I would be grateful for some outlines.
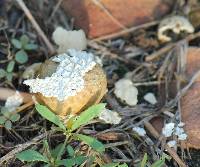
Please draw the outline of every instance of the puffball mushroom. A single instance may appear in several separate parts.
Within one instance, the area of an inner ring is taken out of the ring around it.
[[[183,31],[187,32],[188,33],[192,33],[194,32],[194,28],[192,24],[190,23],[188,19],[182,16],[169,16],[171,17],[164,18],[160,23],[158,29],[158,39],[163,42],[168,42],[172,40],[171,37],[168,36],[164,33],[170,30],[174,32],[175,34],[179,34]]]
[[[70,49],[72,48],[78,50],[82,50],[86,49],[87,43],[87,39],[85,34],[83,30],[69,30],[69,31],[61,27],[57,27],[55,31],[53,33],[52,37],[55,43],[59,46],[57,51],[58,51],[59,54],[64,53],[68,50],[66,49]]]
[[[137,89],[133,84],[131,80],[123,78],[123,79],[118,80],[115,84],[115,88],[114,93],[116,96],[117,97],[122,101],[123,101],[127,104],[131,106],[132,106],[136,105],[138,101],[137,97],[138,95],[138,91]]]
[[[69,49],[66,53],[54,57],[49,60],[45,61],[41,66],[40,72],[37,74],[37,78],[24,81],[24,84],[30,86],[30,91],[35,94],[36,100],[50,108],[54,112],[59,115],[62,116],[70,114],[76,114],[81,111],[82,111],[90,106],[99,102],[107,91],[107,83],[106,76],[103,70],[100,65],[95,62],[95,58],[93,54],[82,51],[77,51],[73,49]]]

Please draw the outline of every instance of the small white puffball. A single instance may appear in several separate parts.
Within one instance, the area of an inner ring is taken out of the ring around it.
[[[138,100],[137,98],[138,94],[138,90],[133,84],[131,80],[127,79],[123,78],[125,79],[122,79],[118,80],[115,84],[115,88],[114,93],[116,96],[117,97],[121,100],[128,104],[128,105],[133,106],[137,104]]]
[[[132,130],[136,132],[139,136],[145,136],[146,134],[146,132],[144,128],[136,127],[135,126]]]
[[[121,120],[121,118],[117,112],[106,109],[104,109],[99,116],[99,119],[104,121],[105,123],[112,124],[119,124]]]
[[[86,35],[85,34],[83,30],[73,30],[69,31],[61,27],[57,27],[55,31],[53,33],[52,37],[54,41],[58,46],[58,48],[57,52],[60,54],[64,53],[69,49],[83,50],[86,49],[87,43]]]
[[[194,32],[194,28],[192,24],[190,23],[188,19],[182,16],[175,15],[177,16],[172,16],[165,18],[160,22],[158,30],[158,39],[163,42],[166,42],[171,41],[171,37],[168,36],[164,33],[169,30],[170,30],[177,34],[182,33],[180,32],[184,31],[188,33],[192,33]]]
[[[152,93],[147,93],[146,95],[145,93],[144,100],[145,100],[151,104],[154,105],[158,102],[157,101],[155,95]]]
[[[176,141],[174,140],[170,140],[172,141],[167,142],[167,145],[172,148],[172,147],[176,147]]]
[[[11,112],[15,111],[17,107],[19,107],[23,102],[23,98],[17,90],[16,93],[13,95],[7,98],[6,102],[5,103],[5,107]]]
[[[165,124],[165,125],[162,130],[162,134],[166,137],[170,137],[172,134],[174,130],[175,124],[173,123],[169,123]]]
[[[178,140],[186,140],[187,136],[187,135],[184,130],[183,128],[177,127],[175,129],[175,133],[174,134],[178,136]]]

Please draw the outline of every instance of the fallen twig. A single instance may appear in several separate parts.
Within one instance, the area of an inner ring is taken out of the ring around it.
[[[32,15],[27,7],[23,1],[24,0],[16,0],[19,5],[22,9],[32,24],[33,26],[41,37],[45,43],[48,48],[50,52],[50,54],[54,54],[55,52],[55,50],[53,46],[48,39],[45,34],[40,27]]]
[[[18,145],[14,147],[17,147],[2,157],[0,159],[0,165],[4,164],[3,163],[3,162],[8,161],[13,158],[14,158],[16,154],[26,149],[32,145],[36,144],[38,142],[42,139],[47,136],[47,133],[44,133],[34,138],[30,141],[22,144],[18,144]],[[49,131],[48,133],[50,133]]]
[[[167,45],[159,50],[146,57],[145,61],[148,62],[148,61],[152,61],[156,59],[161,55],[167,52],[171,49],[176,46],[177,42],[176,43],[171,43]],[[187,42],[191,42],[190,41],[195,39],[196,38],[200,37],[200,32],[199,32],[192,34],[188,35],[185,39]],[[183,41],[181,40],[179,41],[178,42],[179,42]]]
[[[123,35],[125,35],[132,32],[142,28],[145,28],[156,25],[157,23],[158,25],[158,21],[154,21],[147,23],[137,26],[136,26],[129,28],[126,29],[115,33],[110,34],[100,37],[96,38],[90,41],[96,41],[107,40],[119,37]]]

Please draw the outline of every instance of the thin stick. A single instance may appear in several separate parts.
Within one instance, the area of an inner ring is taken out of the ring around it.
[[[152,54],[146,57],[145,61],[148,62],[148,61],[152,61],[156,59],[161,55],[165,53],[174,47],[176,47],[174,46],[178,43],[176,42],[177,43],[171,43],[162,48],[156,52],[155,52]],[[189,42],[194,39],[200,37],[200,32],[196,32],[198,33],[188,35],[185,39],[188,43]],[[179,42],[183,41],[181,40],[179,41],[178,42]]]
[[[16,146],[14,147],[17,147],[2,157],[0,159],[0,164],[1,166],[3,162],[8,161],[13,158],[14,158],[16,154],[26,149],[32,145],[36,144],[38,142],[45,137],[46,137],[47,134],[45,133],[42,134],[34,138],[30,141],[23,144],[19,144]]]
[[[156,25],[157,23],[158,25],[158,21],[154,21],[147,23],[137,26],[133,26],[135,27],[128,28],[119,32],[118,32],[111,34],[96,38],[90,41],[96,41],[107,40],[119,37],[123,35],[125,35],[132,32],[142,28],[145,28]]]
[[[30,102],[23,105],[17,108],[16,112],[20,112],[23,111],[33,105],[34,105],[34,101],[30,101]]]
[[[92,0],[93,3],[102,9],[109,18],[117,25],[121,28],[124,29],[128,29],[122,24],[114,17],[113,16],[104,6],[100,1],[96,0]]]
[[[165,147],[166,150],[175,161],[177,162],[180,167],[187,167],[186,165],[180,158],[175,151],[166,144]],[[157,139],[161,138],[160,137],[159,133],[157,131],[149,122],[145,122],[144,124],[146,129],[152,134],[152,136],[156,138]]]
[[[49,23],[53,17],[60,6],[63,0],[59,0],[54,8],[52,13],[49,18],[47,22]]]
[[[27,7],[23,1],[24,0],[16,0],[19,5],[22,9],[32,24],[33,26],[41,37],[45,43],[48,48],[50,52],[50,54],[54,54],[55,52],[55,50],[53,46],[50,42],[47,37],[38,24],[32,15]]]

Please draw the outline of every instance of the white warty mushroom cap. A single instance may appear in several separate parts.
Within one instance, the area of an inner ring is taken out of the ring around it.
[[[56,56],[51,60],[58,63],[59,63],[55,73],[52,74],[52,76],[41,79],[39,78],[27,80],[24,81],[24,84],[30,86],[30,91],[33,93],[40,93],[44,96],[49,97],[55,97],[60,101],[66,100],[69,96],[74,96],[84,88],[84,75],[93,68],[96,64],[93,54],[82,51],[77,51],[73,49],[68,49],[67,53]]]

